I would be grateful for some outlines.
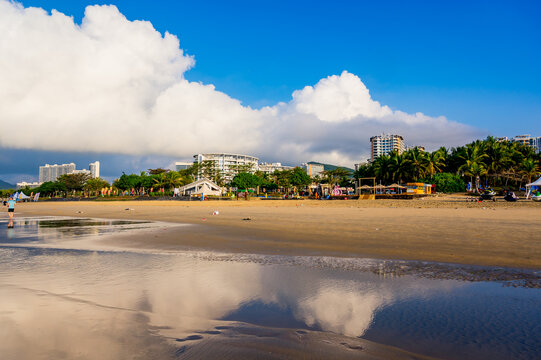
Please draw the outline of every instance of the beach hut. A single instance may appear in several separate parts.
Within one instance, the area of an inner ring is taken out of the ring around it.
[[[432,192],[432,186],[431,184],[419,183],[407,183],[406,186],[408,195],[409,194],[431,194]]]
[[[535,181],[531,183],[526,185],[526,196],[527,200],[530,196],[531,194],[531,188],[535,186],[541,188],[541,177]]]

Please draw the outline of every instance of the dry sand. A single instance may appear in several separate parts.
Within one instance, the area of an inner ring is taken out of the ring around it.
[[[17,205],[15,216],[52,215],[124,219],[141,219],[193,224],[196,225],[157,233],[153,236],[131,237],[119,240],[126,246],[163,249],[181,249],[190,248],[243,253],[302,255],[317,255],[436,261],[453,263],[541,269],[541,204],[526,201],[517,203],[495,202],[466,202],[463,196],[446,196],[421,200],[384,200],[368,201],[346,200],[326,201],[306,200],[194,201],[98,201],[26,203]],[[219,215],[211,215],[215,211],[219,211]]]

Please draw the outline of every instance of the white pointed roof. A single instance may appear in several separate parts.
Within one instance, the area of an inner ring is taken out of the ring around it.
[[[535,181],[531,183],[526,185],[527,186],[541,186],[541,177]]]

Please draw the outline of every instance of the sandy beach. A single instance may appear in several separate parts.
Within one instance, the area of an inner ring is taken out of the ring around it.
[[[302,255],[316,255],[435,261],[464,264],[541,269],[541,205],[531,202],[466,202],[464,197],[443,196],[416,200],[338,201],[294,200],[206,201],[93,201],[25,203],[17,205],[16,216],[64,216],[148,220],[191,224],[195,225],[157,233],[152,236],[120,237],[115,240],[125,246],[158,249],[200,249],[241,253]]]

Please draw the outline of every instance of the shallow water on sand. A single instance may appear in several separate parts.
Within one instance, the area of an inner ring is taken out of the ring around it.
[[[305,331],[330,332],[350,337],[357,337],[444,359],[536,359],[541,352],[541,289],[507,286],[513,283],[430,278],[411,274],[396,276],[396,272],[373,271],[384,262],[366,259],[315,258],[237,255],[189,252],[161,253],[126,251],[99,251],[86,245],[86,241],[120,232],[159,229],[163,224],[143,222],[58,218],[16,219],[15,229],[7,229],[5,221],[0,219],[0,352],[2,359],[51,358],[115,359],[126,358],[182,358],[199,342],[221,336],[230,328],[243,323],[277,331],[268,336],[279,337],[279,329],[296,329],[300,335]],[[528,276],[535,278],[540,275],[534,272]]]

